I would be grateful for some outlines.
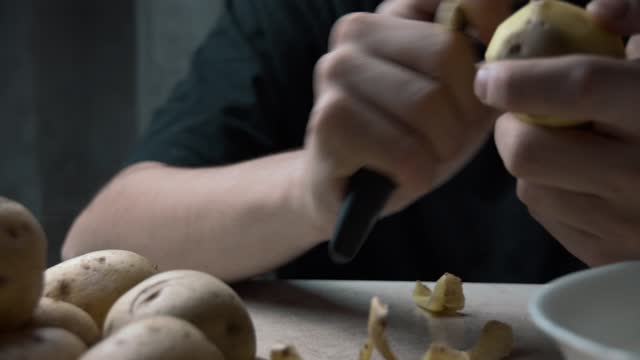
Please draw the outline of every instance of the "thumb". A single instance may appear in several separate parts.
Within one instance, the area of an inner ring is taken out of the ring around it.
[[[595,19],[607,29],[613,32],[623,35],[630,35],[640,33],[640,0],[593,0],[586,8],[594,15]]]
[[[629,41],[627,45],[627,58],[633,60],[640,60],[640,35],[634,35]]]

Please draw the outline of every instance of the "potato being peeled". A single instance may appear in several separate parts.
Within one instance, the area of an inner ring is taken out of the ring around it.
[[[225,283],[206,273],[188,270],[176,270],[158,274],[142,282],[122,296],[112,307],[105,321],[104,334],[108,336],[129,323],[149,316],[162,315],[174,316],[190,322],[198,328],[220,349],[226,360],[255,360],[256,352],[256,339],[252,321],[240,297]]]
[[[43,297],[35,310],[31,324],[34,327],[53,327],[62,328],[74,334],[83,340],[87,345],[91,345],[97,342],[100,338],[100,331],[95,322],[85,311],[74,305],[66,302]]]
[[[8,333],[0,334],[0,359],[7,360],[77,360],[86,350],[86,345],[78,337],[63,329],[57,328],[29,328],[15,333]]]
[[[216,346],[210,342],[195,326],[186,321],[176,318],[164,316],[146,318],[132,323],[122,328],[95,346],[82,356],[80,360],[138,360],[142,359],[165,360],[179,360],[183,359],[196,360],[224,360],[223,356]]]
[[[45,234],[39,223],[31,213],[24,206],[0,196],[0,331],[4,331],[14,329],[24,325],[29,321],[41,295],[43,284],[43,273],[46,267],[46,251],[47,243]]]
[[[44,296],[76,305],[88,313],[94,320],[98,327],[102,326],[104,319],[112,304],[125,292],[139,283],[157,272],[157,267],[144,257],[132,252],[121,250],[104,250],[90,253],[68,260],[46,270]]]
[[[559,56],[573,54],[585,54],[621,58],[625,58],[625,46],[622,38],[601,28],[586,10],[578,6],[560,0],[540,0],[531,2],[503,22],[497,29],[489,45],[485,57],[488,62],[505,59],[516,59]],[[574,119],[562,118],[540,114],[517,114],[522,121],[550,127],[559,127],[580,125],[586,119]]]

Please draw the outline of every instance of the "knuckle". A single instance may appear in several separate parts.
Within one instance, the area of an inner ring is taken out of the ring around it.
[[[531,173],[531,168],[535,166],[538,162],[534,148],[531,143],[531,138],[524,132],[520,131],[512,134],[510,139],[507,141],[506,148],[502,152],[503,161],[506,169],[514,176],[520,178],[527,178]]]
[[[314,72],[314,76],[317,82],[318,81],[326,80],[331,81],[341,80],[357,60],[357,51],[355,48],[348,46],[344,46],[336,49],[321,57],[317,63]]]
[[[424,151],[417,143],[409,141],[394,149],[394,153],[389,160],[389,165],[391,172],[397,176],[397,180],[400,184],[413,192],[421,192],[427,189],[431,184],[431,177],[428,171],[424,171],[433,164],[425,164],[423,153]]]
[[[340,119],[345,117],[345,113],[349,113],[350,109],[348,100],[340,91],[329,91],[320,98],[313,110],[307,129],[308,136],[314,137],[321,142],[325,142],[335,137],[336,132],[339,132]]]
[[[348,14],[338,19],[334,25],[331,32],[330,39],[331,44],[339,44],[352,41],[361,37],[366,34],[369,28],[370,20],[373,15],[368,13],[360,12]]]
[[[570,93],[573,99],[572,103],[577,106],[585,104],[589,104],[594,100],[594,96],[598,81],[601,76],[603,69],[602,63],[596,59],[592,58],[582,57],[575,67],[574,65],[569,74],[569,84],[571,91]]]
[[[441,101],[445,92],[444,86],[440,83],[436,83],[429,81],[416,82],[408,86],[412,86],[407,93],[408,101],[410,104],[414,104],[416,111],[425,112],[432,106],[434,101]]]

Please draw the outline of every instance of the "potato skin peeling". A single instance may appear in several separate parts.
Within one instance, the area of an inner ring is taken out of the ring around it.
[[[379,353],[387,360],[395,360],[397,359],[390,346],[385,331],[386,331],[387,321],[389,310],[387,305],[382,303],[378,297],[374,297],[371,299],[368,325],[368,329],[369,339]]]
[[[475,345],[468,351],[462,351],[454,349],[445,344],[436,343],[432,344],[426,354],[424,355],[423,360],[500,360],[509,356],[512,352],[514,340],[512,328],[508,325],[498,321],[493,320],[486,323]]]
[[[445,273],[436,283],[433,291],[419,281],[417,281],[413,292],[413,299],[415,304],[419,307],[432,313],[446,315],[455,314],[464,308],[466,300],[463,291],[462,280],[458,277],[449,273]]]
[[[423,360],[470,360],[470,356],[467,352],[455,350],[444,344],[435,343],[431,345],[431,346],[425,355],[424,354]]]
[[[293,345],[277,344],[271,349],[270,356],[270,360],[302,360],[302,358],[299,354],[296,348]]]
[[[474,347],[469,351],[471,360],[496,360],[506,358],[512,351],[514,341],[513,330],[508,324],[493,320],[488,322],[484,327],[480,336],[480,337]]]
[[[563,1],[553,0],[532,1],[503,22],[497,29],[488,47],[485,58],[489,62],[507,59],[519,59],[549,57],[573,54],[586,54],[619,58],[626,58],[625,46],[622,38],[603,29],[596,23],[585,9]],[[518,118],[525,122],[550,127],[558,127],[577,126],[587,122],[583,119],[571,119],[535,114],[517,114]]]
[[[359,357],[357,358],[360,360],[370,360],[372,356],[373,352],[373,345],[370,340],[367,340],[363,345],[359,353]]]
[[[589,54],[624,58],[626,54],[623,40],[618,36],[603,29],[597,24],[586,10],[578,6],[560,0],[538,0],[531,2],[503,22],[497,29],[490,43],[485,56],[487,61],[492,61],[511,58],[524,58],[556,56],[574,53]]]

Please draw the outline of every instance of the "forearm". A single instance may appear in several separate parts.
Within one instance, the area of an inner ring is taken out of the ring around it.
[[[319,243],[327,235],[313,226],[299,204],[300,194],[296,194],[301,152],[290,152],[230,166],[216,168],[184,169],[148,163],[134,166],[116,177],[96,198],[74,223],[64,245],[63,256],[67,258],[98,249],[117,248],[131,250],[145,255],[164,269],[189,268],[209,272],[227,281],[234,281],[269,271],[299,255]]]

